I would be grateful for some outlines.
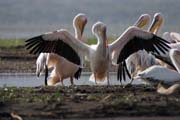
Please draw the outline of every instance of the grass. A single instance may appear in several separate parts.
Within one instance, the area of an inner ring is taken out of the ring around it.
[[[89,39],[85,42],[90,45],[92,44],[96,44],[97,43],[97,39],[94,37],[92,38],[87,38]],[[111,36],[107,38],[108,43],[112,43],[114,39],[115,41],[116,37]]]
[[[40,90],[36,89],[32,87],[19,87],[21,88],[15,87],[3,87],[5,88],[0,88],[0,102],[8,102],[12,101],[17,102],[47,102],[52,101],[50,102],[54,101],[59,102],[57,101],[61,102],[63,99],[63,98],[62,94],[58,91],[54,91],[50,94],[45,92],[42,92],[41,94],[41,89]],[[42,91],[47,89],[44,88]],[[39,91],[40,91],[39,93],[38,91]]]
[[[23,42],[26,40],[22,39],[0,39],[0,47],[10,48],[13,47],[22,46],[26,43]]]
[[[0,47],[11,48],[12,47],[23,46],[25,43],[25,39],[1,39],[0,37]],[[96,44],[97,42],[96,38],[94,37],[90,38],[87,38],[89,39],[85,42],[90,45],[92,44]],[[114,37],[108,37],[108,43],[109,43],[113,42],[111,41],[114,40]]]

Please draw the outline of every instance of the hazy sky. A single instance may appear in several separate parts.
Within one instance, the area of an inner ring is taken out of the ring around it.
[[[108,30],[108,35],[120,35],[126,28],[134,23],[141,14],[146,13],[152,15],[157,12],[161,12],[163,14],[165,21],[162,31],[180,31],[179,20],[180,22],[180,15],[179,11],[180,5],[180,0],[0,0],[0,37],[27,37],[38,34],[48,31],[57,30],[55,29],[65,28],[73,32],[72,25],[72,20],[75,15],[80,12],[86,14],[88,18],[88,23],[87,28],[85,32],[86,34],[91,35],[91,27],[93,23],[97,21],[101,21],[107,24]]]

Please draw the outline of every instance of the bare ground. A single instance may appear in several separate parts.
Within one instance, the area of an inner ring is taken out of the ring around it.
[[[53,120],[61,118],[65,119],[78,118],[111,118],[127,116],[134,116],[138,117],[143,116],[180,116],[180,95],[167,96],[163,96],[156,93],[156,89],[152,87],[144,86],[140,85],[136,85],[126,88],[121,87],[123,86],[109,86],[111,87],[103,86],[85,86],[63,87],[43,87],[43,86],[32,88],[0,88],[0,119],[4,120],[12,118],[12,112],[20,116],[26,120],[34,120],[36,119],[41,120],[45,120],[52,119]]]

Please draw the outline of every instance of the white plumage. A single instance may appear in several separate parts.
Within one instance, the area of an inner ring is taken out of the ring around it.
[[[170,52],[170,57],[173,62],[174,65],[178,71],[178,72],[174,70],[169,69],[162,66],[155,65],[150,67],[143,71],[137,74],[138,75],[134,78],[137,79],[142,79],[151,83],[158,82],[164,82],[166,84],[173,85],[171,84],[179,83],[180,81],[180,72],[179,74],[180,70],[180,51],[176,49],[171,49]]]
[[[180,74],[177,72],[173,70],[166,68],[162,66],[156,65],[154,65],[139,73],[137,75],[134,79],[141,79],[145,81],[154,84],[152,83],[156,83],[163,82],[163,83],[171,85],[175,83],[180,82]]]

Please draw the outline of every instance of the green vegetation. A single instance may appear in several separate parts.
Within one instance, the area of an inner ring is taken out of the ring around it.
[[[3,47],[8,48],[20,46],[24,45],[24,39],[0,39],[0,47]]]
[[[4,88],[0,88],[1,93],[0,94],[1,97],[0,102],[6,102],[10,101],[19,102],[42,102],[57,101],[61,102],[63,99],[63,98],[62,94],[58,91],[54,91],[54,92],[50,94],[48,92],[46,93],[42,93],[45,92],[45,91],[46,88],[39,89],[35,89],[31,87],[24,87],[20,88],[14,87],[6,87]]]
[[[85,42],[90,45],[92,44],[96,44],[97,42],[96,38],[94,37],[90,38],[87,38],[89,39]],[[111,36],[107,38],[108,43],[110,43],[117,38]]]
[[[96,44],[97,42],[96,38],[94,36],[93,38],[89,38],[86,42],[86,43],[91,45],[92,44]]]
[[[25,44],[25,40],[23,39],[0,39],[0,47],[11,48],[12,47],[23,46]],[[86,43],[91,45],[92,44],[96,44],[97,42],[96,38],[94,37],[92,38],[88,38],[88,41],[87,39]],[[109,44],[113,39],[114,41],[114,37],[109,37],[108,40]]]

